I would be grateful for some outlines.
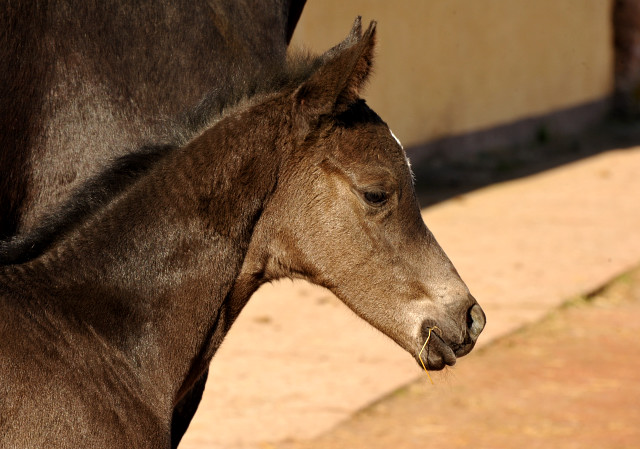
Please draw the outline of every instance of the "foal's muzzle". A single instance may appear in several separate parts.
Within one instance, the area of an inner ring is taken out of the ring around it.
[[[462,340],[455,341],[451,334],[451,329],[441,328],[428,322],[423,322],[421,331],[424,341],[431,337],[428,346],[427,357],[429,369],[442,369],[446,365],[451,365],[455,364],[456,358],[461,357],[469,353],[473,348],[486,323],[486,317],[481,307],[476,303],[474,298],[470,296],[473,303],[460,318],[466,318],[464,325],[466,328],[462,334]]]

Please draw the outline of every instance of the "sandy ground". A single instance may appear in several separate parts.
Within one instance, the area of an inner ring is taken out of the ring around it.
[[[477,347],[482,348],[529,323],[536,322],[572,296],[593,290],[640,262],[640,147],[618,148],[535,174],[461,194],[424,210],[425,220],[486,312],[489,321]],[[327,291],[302,283],[285,282],[261,289],[251,300],[212,363],[206,394],[181,447],[185,449],[206,448],[264,448],[283,441],[315,439],[378,399],[424,375],[411,357],[354,315]],[[542,389],[564,403],[563,387],[547,386],[546,377],[561,372],[540,368],[544,355],[527,366],[509,362],[527,347],[522,344],[512,350],[499,341],[501,356],[495,355],[483,368],[492,374],[486,384],[472,384],[467,365],[481,371],[485,354],[481,351],[462,360],[429,392],[440,396],[447,391],[467,391],[456,400],[475,404],[475,397],[493,382],[498,386],[532,372],[540,382],[524,396],[513,396],[524,408],[485,409],[497,425],[512,414],[525,413],[527,403],[543,402],[553,412],[549,397],[538,402]],[[600,362],[599,354],[566,377],[585,380],[616,365],[615,361]],[[593,385],[585,385],[583,394],[589,396],[593,388],[607,392],[624,384],[623,378],[610,382],[604,377]],[[595,340],[580,348],[555,340],[548,345],[587,356],[598,346]],[[419,429],[425,444],[438,433],[440,423]],[[467,418],[448,410],[441,417],[464,427]],[[594,322],[589,322],[582,331],[612,333]],[[550,433],[554,433],[552,414],[547,420],[540,411],[540,424],[548,423]],[[424,401],[433,404],[455,401],[438,396]],[[397,432],[381,425],[376,432]],[[623,351],[613,355],[624,358]]]
[[[574,299],[542,320],[495,342],[470,356],[454,370],[434,375],[434,386],[424,378],[398,390],[357,414],[331,431],[313,441],[291,442],[270,446],[278,449],[397,448],[405,449],[431,447],[490,449],[513,448],[599,449],[640,448],[640,321],[634,318],[640,315],[640,269],[635,269],[592,297]]]

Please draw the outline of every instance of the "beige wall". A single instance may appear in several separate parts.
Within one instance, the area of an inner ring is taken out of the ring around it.
[[[479,130],[603,98],[613,90],[613,56],[611,14],[612,0],[308,0],[293,40],[293,46],[303,46],[320,53],[345,38],[356,15],[362,15],[364,26],[372,19],[378,20],[378,49],[374,76],[364,96],[407,146],[441,137]]]

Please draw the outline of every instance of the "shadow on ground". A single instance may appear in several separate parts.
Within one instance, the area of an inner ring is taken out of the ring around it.
[[[553,136],[541,132],[528,144],[494,149],[454,159],[442,154],[414,157],[419,163],[413,162],[413,167],[416,178],[416,189],[421,207],[426,207],[485,186],[538,173],[610,150],[632,147],[640,145],[640,122],[610,119],[577,136]],[[415,150],[408,148],[407,152],[412,162]]]

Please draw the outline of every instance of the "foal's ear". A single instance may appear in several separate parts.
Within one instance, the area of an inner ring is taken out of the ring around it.
[[[297,89],[294,95],[296,112],[307,120],[311,120],[321,115],[341,113],[359,99],[359,91],[366,81],[371,71],[375,44],[376,22],[371,22],[367,30],[362,35],[361,18],[357,17],[351,31],[345,40],[328,51],[322,57],[323,61],[315,73]]]

